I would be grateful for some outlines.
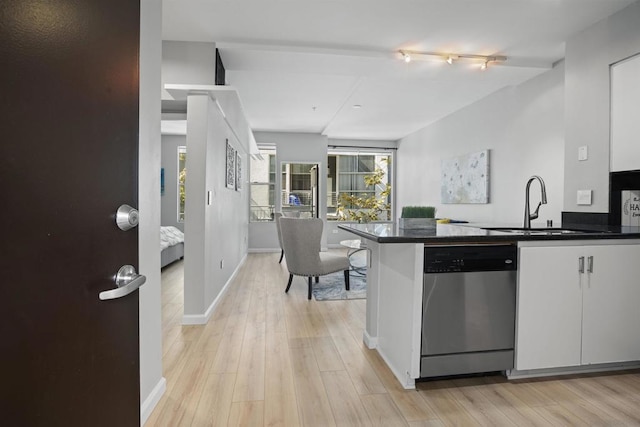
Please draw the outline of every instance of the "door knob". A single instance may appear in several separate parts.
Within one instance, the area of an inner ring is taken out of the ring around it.
[[[130,265],[126,265],[121,267],[115,277],[115,282],[118,288],[101,292],[99,295],[100,300],[116,299],[128,295],[137,289],[146,282],[146,277],[143,275],[138,275],[134,267]]]
[[[122,204],[118,209],[116,215],[116,223],[119,228],[124,231],[127,231],[137,226],[139,222],[139,215],[138,210],[126,204]]]

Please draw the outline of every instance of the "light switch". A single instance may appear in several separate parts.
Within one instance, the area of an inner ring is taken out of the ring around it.
[[[580,146],[578,150],[578,160],[580,161],[584,161],[588,159],[588,146]]]
[[[592,190],[578,190],[577,193],[577,204],[580,205],[591,205],[592,203]]]

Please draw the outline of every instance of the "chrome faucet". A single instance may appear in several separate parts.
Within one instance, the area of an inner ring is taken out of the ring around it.
[[[545,185],[543,179],[539,176],[535,175],[530,177],[526,185],[525,196],[524,229],[531,229],[531,220],[538,218],[538,213],[539,209],[542,204],[547,204],[546,190]],[[529,199],[530,187],[533,180],[537,180],[540,182],[541,190],[541,201],[538,205],[533,214],[530,214]]]

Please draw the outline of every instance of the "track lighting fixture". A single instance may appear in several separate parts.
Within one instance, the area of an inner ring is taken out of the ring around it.
[[[503,62],[508,59],[504,56],[492,56],[469,54],[454,54],[430,52],[424,52],[400,50],[399,52],[407,63],[414,59],[421,60],[427,60],[444,61],[450,65],[460,60],[481,61],[480,68],[482,70],[487,70],[489,63]]]

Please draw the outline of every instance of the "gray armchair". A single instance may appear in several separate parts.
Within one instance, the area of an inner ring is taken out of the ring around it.
[[[325,275],[339,271],[344,271],[345,289],[349,291],[349,262],[348,257],[320,252],[323,223],[322,219],[299,219],[280,217],[279,222],[284,253],[287,259],[287,267],[290,274],[288,283],[285,292],[289,291],[294,275],[308,277],[308,300],[312,295],[312,278],[316,277],[316,284],[319,280],[319,276]]]
[[[280,225],[280,220],[283,216],[282,212],[277,212],[274,214],[274,218],[276,225],[278,237],[279,245],[281,249],[281,255],[279,261],[279,263],[281,263],[283,259],[284,255],[284,252],[282,240]]]
[[[283,259],[284,255],[284,251],[283,246],[280,225],[280,218],[284,217],[293,218],[299,218],[300,214],[299,212],[277,212],[274,214],[274,218],[276,225],[278,236],[279,245],[281,249],[281,255],[279,261],[280,264]]]

